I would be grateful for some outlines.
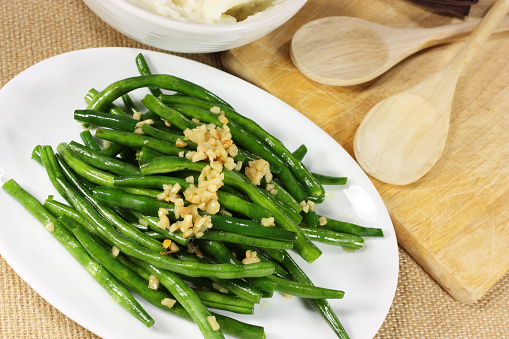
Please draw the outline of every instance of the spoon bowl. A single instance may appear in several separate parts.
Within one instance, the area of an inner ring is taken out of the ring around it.
[[[294,35],[291,42],[290,55],[295,66],[307,77],[318,82],[331,85],[344,86],[355,85],[369,81],[379,76],[407,57],[423,49],[436,45],[464,37],[474,29],[479,23],[479,19],[465,21],[461,23],[441,26],[432,28],[397,28],[374,23],[356,18],[341,16],[335,16],[314,20],[302,26]],[[505,18],[496,31],[502,31],[509,30],[509,18]]]

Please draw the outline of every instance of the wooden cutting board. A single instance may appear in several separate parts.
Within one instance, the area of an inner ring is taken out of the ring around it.
[[[451,129],[443,156],[425,177],[410,185],[398,186],[383,183],[372,178],[391,215],[400,245],[455,299],[464,303],[475,302],[509,270],[509,33],[497,33],[490,38],[472,64],[467,67],[459,81],[452,109]],[[269,35],[251,44],[223,53],[222,60],[226,69],[264,89],[294,107],[313,121],[330,135],[354,157],[352,144],[355,131],[368,110],[381,100],[413,85],[444,65],[456,54],[462,42],[457,42],[428,49],[409,58],[378,78],[362,85],[347,87],[337,87],[319,84],[303,76],[292,63],[289,54],[289,45],[294,32],[305,23],[318,18],[336,15],[356,17],[382,24],[400,27],[431,27],[456,22],[461,19],[441,15],[402,0],[388,0],[384,1],[310,0],[293,19]],[[482,17],[493,1],[481,1],[472,8],[469,17]]]

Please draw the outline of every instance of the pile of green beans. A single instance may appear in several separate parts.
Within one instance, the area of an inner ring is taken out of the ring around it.
[[[131,294],[131,290],[157,307],[196,323],[205,338],[224,338],[224,333],[241,338],[265,338],[264,328],[210,311],[214,309],[242,314],[251,314],[262,298],[269,298],[276,292],[308,299],[340,339],[349,337],[326,299],[343,299],[344,291],[315,286],[287,252],[294,251],[310,264],[322,254],[315,242],[356,250],[363,248],[365,236],[383,237],[382,229],[364,227],[318,215],[313,209],[304,212],[300,202],[322,203],[326,197],[323,185],[344,185],[348,179],[311,173],[302,162],[308,149],[303,145],[291,153],[279,140],[253,121],[242,115],[215,94],[193,83],[170,75],[151,73],[141,53],[135,60],[140,75],[116,81],[100,92],[92,89],[86,94],[87,108],[74,111],[74,119],[88,128],[80,134],[81,141],[63,142],[55,149],[47,145],[35,145],[32,158],[45,168],[49,179],[65,202],[58,201],[51,195],[41,204],[12,178],[2,188],[21,203],[70,253],[121,306],[149,328],[155,322]],[[172,222],[178,221],[173,204],[156,198],[165,184],[182,186],[182,191],[191,185],[184,178],[197,177],[208,163],[204,161],[192,162],[181,154],[196,149],[197,145],[188,141],[186,148],[175,145],[178,139],[185,140],[184,130],[205,123],[224,127],[211,107],[219,107],[227,119],[233,140],[239,150],[235,160],[247,165],[250,160],[265,159],[270,165],[275,193],[254,184],[240,171],[223,169],[224,185],[218,190],[218,200],[223,210],[217,214],[199,213],[210,218],[213,226],[200,237],[185,236],[179,231],[171,232],[158,226],[160,208],[164,209]],[[132,100],[128,93],[139,88],[147,88],[150,92],[138,103]],[[258,253],[258,262],[245,264],[236,256],[249,251]],[[154,123],[140,127],[132,116],[139,113]],[[265,218],[274,218],[275,227],[266,227],[260,222]],[[162,246],[170,239],[175,247]],[[123,105],[116,105],[117,99],[121,99]]]

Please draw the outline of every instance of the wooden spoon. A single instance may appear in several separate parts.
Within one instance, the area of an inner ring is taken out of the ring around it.
[[[481,19],[469,20],[461,23],[429,28],[395,28],[366,21],[356,18],[337,16],[317,19],[301,27],[293,36],[290,50],[292,59],[297,68],[306,76],[315,81],[325,84],[343,86],[355,85],[371,80],[380,75],[407,57],[425,48],[464,37],[478,25]],[[509,17],[497,28],[497,32],[509,30]]]
[[[440,157],[446,142],[449,126],[451,108],[456,85],[462,70],[473,58],[482,45],[495,29],[503,18],[509,11],[509,0],[498,0],[492,7],[457,54],[448,65],[415,86],[380,102],[371,109],[364,118],[356,132],[354,140],[354,150],[357,161],[367,173],[380,180],[391,184],[402,185],[411,183],[417,180],[427,173]]]

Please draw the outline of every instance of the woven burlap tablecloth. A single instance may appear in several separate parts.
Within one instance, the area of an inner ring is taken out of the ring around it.
[[[400,269],[398,286],[393,304],[376,338],[509,338],[509,274],[505,275],[480,301],[469,305],[461,304],[453,300],[404,250],[399,248]],[[37,0],[18,1],[0,0],[0,11],[2,18],[0,22],[0,86],[4,85],[20,72],[38,62],[61,53],[87,48],[116,46],[151,49],[120,34],[105,24],[79,0],[58,1],[54,0]],[[11,269],[4,259],[0,257],[0,338],[98,338],[94,334],[74,322],[58,311],[35,292]],[[179,55],[222,69],[219,54],[181,54]],[[9,113],[1,112],[2,117]]]

